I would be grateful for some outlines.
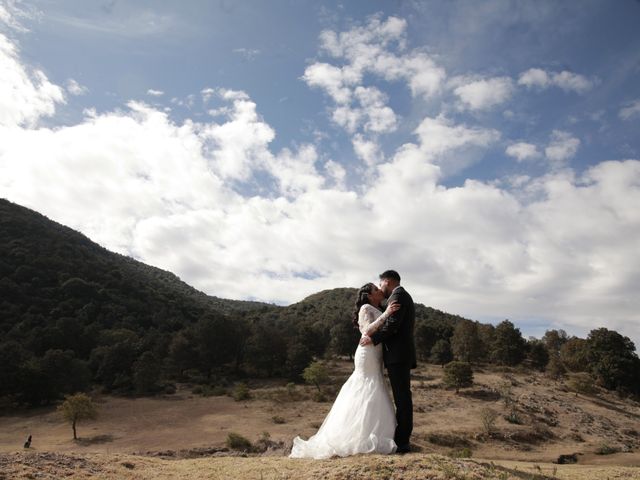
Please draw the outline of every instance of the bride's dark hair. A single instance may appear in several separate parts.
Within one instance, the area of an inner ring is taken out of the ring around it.
[[[358,290],[357,296],[352,317],[352,322],[355,328],[359,330],[359,325],[358,321],[360,308],[365,304],[370,304],[368,296],[373,290],[376,286],[372,283],[367,283]]]

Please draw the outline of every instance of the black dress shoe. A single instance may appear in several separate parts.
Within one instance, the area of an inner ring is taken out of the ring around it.
[[[405,445],[407,446],[399,446],[396,451],[397,454],[403,454],[410,453],[411,449],[409,445]]]

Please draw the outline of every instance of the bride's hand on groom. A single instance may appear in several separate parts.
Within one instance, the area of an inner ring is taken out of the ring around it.
[[[372,344],[372,342],[371,338],[367,335],[363,335],[360,340],[360,342],[359,342],[361,346],[366,346]]]
[[[386,313],[392,314],[399,310],[401,307],[400,303],[399,303],[395,301],[388,304],[386,309],[385,312]]]

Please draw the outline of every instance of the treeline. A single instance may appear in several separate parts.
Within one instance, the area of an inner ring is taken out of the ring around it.
[[[640,396],[640,362],[633,341],[617,332],[606,328],[591,329],[586,339],[570,336],[563,330],[548,330],[541,339],[531,338],[525,339],[518,328],[507,319],[495,326],[462,319],[454,327],[438,322],[418,322],[416,334],[417,349],[422,359],[443,366],[452,361],[474,364],[489,364],[529,369],[546,372],[552,379],[560,379],[569,373],[584,373],[589,375],[595,383],[608,390],[614,390],[623,395]]]
[[[350,323],[356,289],[343,288],[321,292],[289,307],[225,300],[203,294],[178,279],[175,275],[108,251],[78,233],[28,209],[0,199],[0,400],[6,405],[38,405],[56,401],[66,394],[98,387],[104,391],[125,394],[145,394],[174,391],[176,382],[184,381],[221,386],[247,376],[278,377],[300,382],[303,370],[315,358],[336,355],[352,356],[359,336]],[[638,394],[637,358],[630,340],[606,329],[594,331],[587,340],[568,338],[564,332],[549,331],[542,340],[525,340],[509,321],[492,327],[417,304],[416,343],[421,360],[441,364],[456,359],[473,363],[486,362],[551,370],[588,370],[607,388]]]

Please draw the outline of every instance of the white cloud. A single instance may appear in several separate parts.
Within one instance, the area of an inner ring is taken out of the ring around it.
[[[289,197],[294,198],[306,192],[320,189],[324,183],[324,179],[315,168],[315,163],[318,159],[317,153],[314,147],[309,145],[305,145],[295,154],[286,148],[275,156],[270,156],[267,165],[267,169],[274,177],[278,183],[281,194]]]
[[[147,95],[156,97],[163,96],[164,94],[164,92],[160,90],[150,89],[148,89],[146,93],[147,93]]]
[[[464,77],[453,78],[451,82],[455,86],[454,93],[459,97],[462,108],[467,108],[471,110],[480,110],[489,109],[505,102],[511,98],[514,90],[513,81],[508,77],[498,77],[486,79],[476,79]]]
[[[329,64],[323,63],[316,63],[307,67],[302,78],[310,86],[323,88],[333,99],[338,104],[344,104],[350,101],[351,96],[351,92],[345,79],[343,71],[339,68]]]
[[[455,125],[452,120],[441,115],[435,118],[426,117],[415,130],[420,141],[419,148],[420,153],[429,161],[437,164],[441,167],[443,177],[459,172],[481,158],[483,151],[497,141],[500,137],[500,133],[496,130],[477,127],[470,127],[463,124]]]
[[[348,78],[348,84],[360,84],[365,73],[370,72],[390,81],[397,80],[404,80],[410,88],[413,95],[429,98],[438,92],[446,76],[444,68],[437,65],[435,61],[427,54],[419,51],[406,51],[406,34],[407,24],[405,20],[392,16],[382,22],[379,16],[373,16],[365,26],[353,28],[345,32],[324,31],[320,36],[322,48],[334,58],[343,59],[348,63],[343,68],[343,76]]]
[[[346,182],[345,184],[347,174],[346,170],[341,164],[333,160],[329,160],[325,163],[324,168],[327,173],[329,179],[333,180],[335,187],[340,190],[344,190],[346,187]]]
[[[244,59],[250,61],[256,58],[261,52],[259,49],[237,48],[233,50],[233,52],[234,53],[241,55]]]
[[[69,79],[66,84],[66,89],[69,94],[77,96],[86,95],[89,91],[87,87],[80,84],[74,79]]]
[[[388,81],[404,80],[414,96],[432,97],[438,93],[446,76],[443,68],[438,66],[431,57],[420,51],[406,51],[406,21],[395,17],[390,17],[383,22],[379,15],[369,19],[367,25],[353,28],[345,32],[323,31],[320,36],[322,50],[338,61],[345,62],[340,66],[323,62],[316,62],[307,67],[302,78],[309,86],[323,89],[335,103],[331,116],[332,120],[352,135],[361,129],[366,132],[387,133],[394,131],[397,127],[397,116],[392,108],[388,106],[386,96],[376,87],[365,84],[366,75],[371,74]]]
[[[556,167],[564,165],[567,161],[575,156],[580,145],[580,141],[578,138],[572,137],[570,133],[557,130],[553,130],[551,137],[550,142],[545,149],[545,155],[552,163]]]
[[[536,145],[525,142],[520,142],[509,145],[506,150],[506,154],[512,157],[517,159],[518,162],[520,162],[531,159],[538,158],[540,154],[537,149]]]
[[[354,150],[357,156],[364,161],[367,165],[371,166],[381,162],[383,158],[378,145],[375,141],[365,139],[361,134],[357,134],[352,139]]]
[[[203,126],[202,135],[207,141],[207,148],[212,157],[212,166],[215,172],[223,179],[245,181],[249,179],[253,169],[262,165],[270,159],[267,147],[276,134],[271,127],[262,121],[256,110],[256,105],[245,92],[221,89],[218,94],[225,100],[232,102],[232,108],[228,114],[226,122],[219,124],[214,123]]]
[[[0,72],[2,72],[2,81],[0,81],[0,125],[8,126],[15,125],[35,125],[41,117],[54,115],[56,104],[66,103],[62,88],[50,82],[44,72],[24,65],[20,62],[18,48],[8,37],[0,33]]]
[[[0,5],[0,24],[4,24],[12,31],[23,33],[28,31],[21,20],[31,20],[39,16],[39,12],[34,7],[25,5],[20,2],[9,0]]]
[[[214,120],[175,122],[168,113],[138,101],[129,102],[126,109],[99,113],[90,107],[81,123],[57,128],[32,127],[42,115],[55,113],[56,102],[35,108],[39,84],[54,92],[56,88],[44,76],[24,90],[29,101],[14,105],[9,121],[0,123],[0,195],[79,230],[106,247],[172,271],[197,288],[217,296],[290,303],[325,288],[359,286],[386,268],[396,268],[416,301],[473,318],[509,318],[517,323],[533,316],[542,322],[562,324],[568,331],[606,326],[637,337],[637,312],[640,307],[637,239],[640,235],[640,159],[603,162],[578,175],[565,166],[581,144],[568,132],[554,130],[544,153],[556,167],[540,177],[517,175],[502,182],[469,180],[448,188],[441,179],[486,155],[501,137],[498,131],[435,114],[418,120],[414,139],[384,157],[378,137],[392,128],[407,127],[396,114],[385,116],[387,100],[372,87],[355,81],[360,71],[379,75],[383,67],[370,66],[369,59],[385,59],[391,73],[384,80],[405,78],[390,68],[402,64],[384,57],[393,46],[397,58],[418,58],[406,49],[403,22],[377,22],[373,34],[359,29],[350,38],[327,35],[326,50],[342,58],[361,48],[363,63],[348,61],[333,83],[323,80],[318,84],[348,90],[343,112],[345,128],[353,124],[351,139],[364,164],[353,168],[341,159],[327,160],[318,146],[301,145],[273,152],[274,129],[259,114],[259,107],[245,91],[208,88],[199,93],[205,102],[221,102]],[[524,141],[507,146],[507,154],[523,160],[539,150]],[[28,79],[31,75],[15,51],[8,56],[20,69]],[[180,103],[193,105],[197,96],[191,95]],[[433,92],[442,86],[434,81]]]
[[[367,119],[364,125],[365,131],[369,131],[377,133],[386,133],[394,131],[397,126],[397,118],[393,110],[386,105],[387,98],[380,90],[374,87],[364,87],[360,86],[355,89],[355,96],[358,100],[362,108],[363,116]]]
[[[624,120],[628,120],[634,117],[640,116],[640,100],[635,100],[626,106],[622,108],[619,112],[619,117]]]
[[[537,68],[531,68],[520,75],[518,83],[529,88],[534,88],[545,89],[553,86],[558,87],[566,91],[572,91],[578,93],[585,93],[594,87],[597,82],[597,79],[590,79],[582,75],[571,72],[565,70],[561,72],[552,72]]]

